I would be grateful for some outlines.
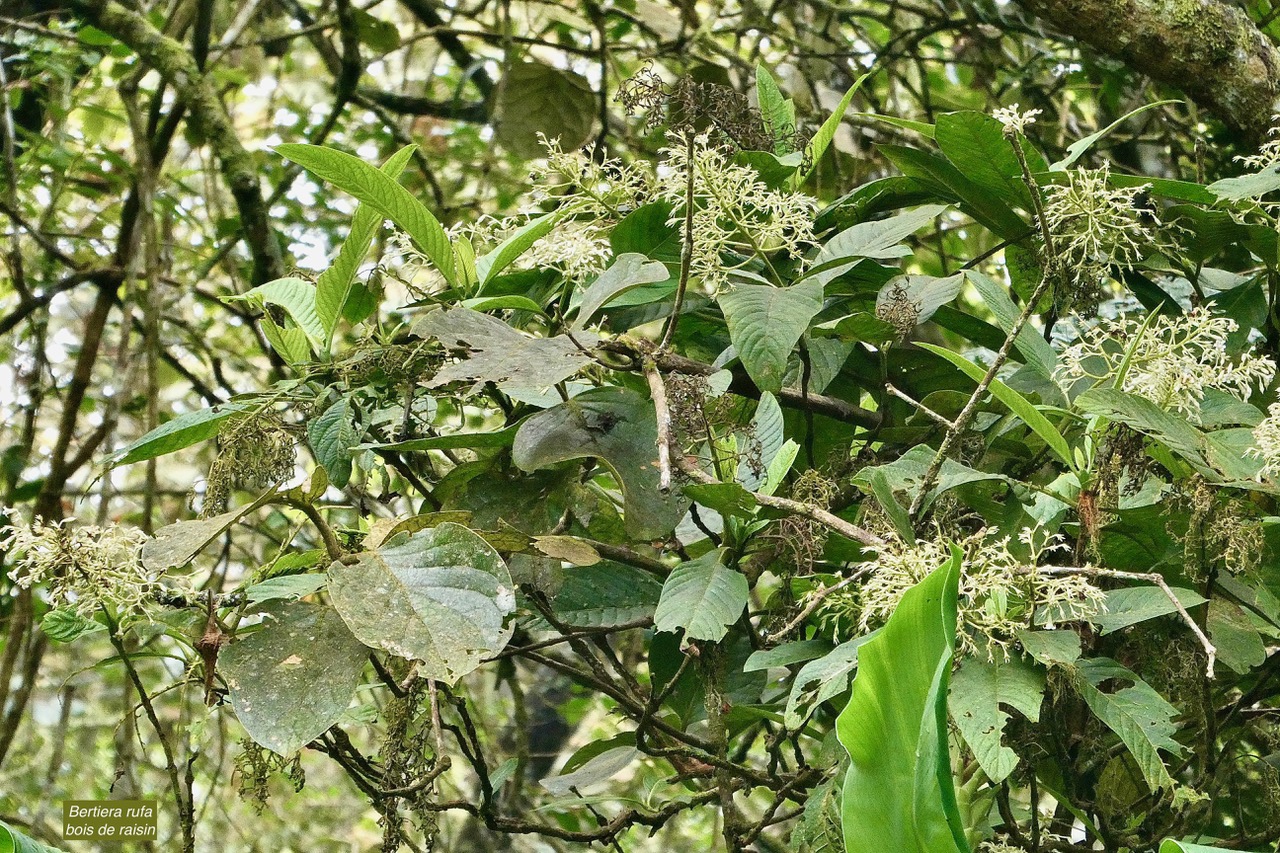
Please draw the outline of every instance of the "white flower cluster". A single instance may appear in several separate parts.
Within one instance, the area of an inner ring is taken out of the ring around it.
[[[1242,155],[1235,158],[1238,162],[1242,163],[1247,167],[1256,171],[1260,171],[1280,164],[1280,138],[1272,138],[1260,146],[1258,153],[1253,155]],[[1280,135],[1280,115],[1272,116],[1273,126],[1268,134],[1273,137]]]
[[[693,269],[708,291],[714,291],[722,284],[733,265],[726,266],[725,252],[736,251],[744,255],[742,265],[751,257],[783,250],[798,256],[814,239],[812,220],[817,201],[803,194],[770,189],[750,167],[733,163],[724,151],[710,144],[707,135],[696,135],[693,140],[691,158],[687,139],[679,140],[663,151],[667,168],[658,185],[658,196],[674,205],[669,224],[683,228],[688,177],[692,175],[695,206],[693,221]]]
[[[1006,134],[1019,133],[1025,132],[1025,128],[1035,123],[1036,117],[1043,111],[1038,108],[1020,112],[1018,103],[1014,103],[1010,107],[993,109],[992,116],[1003,125]]]
[[[1260,481],[1280,479],[1280,403],[1272,403],[1269,408],[1267,417],[1252,430],[1255,446],[1247,451],[1247,455],[1260,459],[1264,464],[1257,476]]]
[[[1137,263],[1148,249],[1163,247],[1161,235],[1154,229],[1155,218],[1143,209],[1140,200],[1147,187],[1110,187],[1109,165],[1104,164],[1100,169],[1079,169],[1067,171],[1067,183],[1046,186],[1044,211],[1046,223],[1054,237],[1062,266],[1074,274],[1075,282],[1082,287],[1094,287],[1111,264],[1129,268]]]
[[[1034,528],[1024,528],[1019,537],[1030,558],[1021,558],[1010,551],[1010,537],[994,538],[985,529],[956,543],[964,553],[959,588],[959,615],[958,644],[962,653],[984,652],[992,660],[997,652],[1007,659],[1017,631],[1031,626],[1035,612],[1048,612],[1056,619],[1085,619],[1104,610],[1105,594],[1081,575],[1044,575],[1034,570],[1043,554],[1065,548],[1059,536],[1045,536]],[[885,623],[908,590],[950,559],[950,548],[941,536],[911,547],[894,538],[876,557],[870,577],[860,590],[861,605],[860,627],[864,632]]]
[[[559,270],[568,280],[580,281],[604,271],[613,253],[605,229],[592,222],[569,221],[555,228],[520,257],[520,266],[526,268],[547,268]]]
[[[650,200],[653,194],[653,179],[648,165],[628,164],[616,158],[598,162],[581,150],[566,152],[560,148],[558,140],[549,140],[540,133],[539,137],[546,152],[544,161],[532,170],[530,178],[540,186],[533,192],[533,201],[550,196],[556,200],[558,210],[567,216],[581,216],[585,218],[620,218],[626,211]]]
[[[1179,317],[1159,316],[1144,330],[1142,319],[1128,314],[1113,320],[1103,319],[1083,333],[1082,339],[1064,351],[1054,377],[1066,389],[1084,377],[1100,382],[1117,379],[1122,365],[1127,365],[1119,386],[1122,390],[1140,396],[1167,410],[1178,412],[1197,422],[1205,389],[1213,388],[1247,401],[1255,385],[1267,385],[1276,375],[1276,363],[1267,357],[1247,354],[1233,360],[1227,353],[1227,337],[1239,327],[1231,318],[1213,316],[1205,308],[1196,308]]]
[[[141,564],[141,548],[147,537],[141,530],[133,528],[47,523],[37,517],[30,527],[14,526],[0,528],[0,548],[17,555],[16,565],[8,577],[24,589],[43,583],[48,588],[50,604],[73,606],[82,617],[91,618],[103,603],[120,613],[138,610],[151,598],[158,585]]]

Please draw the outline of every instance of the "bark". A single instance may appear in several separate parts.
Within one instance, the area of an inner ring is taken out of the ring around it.
[[[1280,99],[1280,52],[1241,9],[1218,0],[1017,0],[1018,4],[1063,33],[1129,65],[1133,69],[1181,91],[1252,143],[1264,139]]]

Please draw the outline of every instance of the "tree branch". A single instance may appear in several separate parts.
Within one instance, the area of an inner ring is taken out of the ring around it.
[[[1121,61],[1153,79],[1179,89],[1231,127],[1255,143],[1266,135],[1280,95],[1280,53],[1240,8],[1216,0],[1016,0],[1023,8],[1072,38]]]

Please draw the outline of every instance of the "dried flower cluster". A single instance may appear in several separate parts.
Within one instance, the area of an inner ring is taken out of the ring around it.
[[[1044,553],[1065,549],[1060,537],[1047,535],[1028,527],[1019,535],[1023,549],[1010,549],[1010,537],[995,538],[983,530],[956,543],[964,553],[959,589],[959,612],[958,641],[962,654],[985,653],[990,660],[998,653],[1007,659],[1017,631],[1031,627],[1036,612],[1047,613],[1054,619],[1085,619],[1104,610],[1104,593],[1081,575],[1046,575],[1034,571]],[[904,594],[950,558],[949,546],[942,536],[910,546],[895,538],[877,554],[870,577],[857,594],[860,599],[860,628],[864,632],[886,623]]]
[[[1234,359],[1227,354],[1227,337],[1239,328],[1233,319],[1214,316],[1201,307],[1179,316],[1159,315],[1144,329],[1144,320],[1128,314],[1113,320],[1101,319],[1084,333],[1082,339],[1064,351],[1054,377],[1066,388],[1085,377],[1100,383],[1120,379],[1121,390],[1140,396],[1165,409],[1181,413],[1196,422],[1205,390],[1211,387],[1247,401],[1254,386],[1269,383],[1276,374],[1276,363],[1267,357],[1246,354]],[[1127,362],[1122,378],[1117,375]]]
[[[139,529],[114,526],[106,528],[69,522],[46,522],[38,518],[29,526],[10,526],[0,529],[0,548],[17,555],[15,568],[9,572],[9,578],[24,589],[43,583],[47,589],[51,606],[71,606],[83,618],[92,618],[104,604],[114,613],[131,613],[142,609],[158,588],[157,580],[141,564],[141,547],[147,536]]]
[[[816,205],[815,200],[803,194],[770,189],[750,166],[734,164],[725,151],[711,144],[704,133],[677,142],[663,151],[667,168],[658,185],[658,196],[674,205],[669,224],[682,227],[685,218],[686,181],[692,176],[695,209],[693,219],[693,270],[708,291],[715,291],[723,284],[730,270],[746,264],[753,257],[783,250],[797,256],[813,242],[812,220]],[[726,255],[740,252],[742,260],[736,265]]]
[[[224,424],[218,436],[219,455],[211,466],[207,477],[202,515],[206,517],[226,511],[232,490],[237,487],[261,490],[285,480],[294,473],[296,459],[293,439],[277,415],[267,412],[232,419]]]

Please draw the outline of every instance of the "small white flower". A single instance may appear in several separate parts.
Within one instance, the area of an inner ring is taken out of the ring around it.
[[[611,248],[605,231],[594,223],[569,222],[559,226],[540,240],[521,257],[520,266],[527,268],[547,268],[559,270],[568,280],[581,281],[603,271],[612,255]]]
[[[1267,417],[1252,430],[1255,446],[1247,451],[1247,455],[1262,460],[1264,464],[1256,477],[1260,481],[1280,479],[1280,403],[1272,403],[1269,408]]]
[[[992,116],[1003,125],[1006,133],[1024,133],[1026,128],[1036,122],[1036,116],[1041,114],[1042,110],[1035,108],[1023,112],[1019,112],[1019,104],[1015,103],[1009,107],[993,109]]]
[[[1276,374],[1276,363],[1267,357],[1247,354],[1233,360],[1227,354],[1227,337],[1238,329],[1234,319],[1214,316],[1201,307],[1178,317],[1159,316],[1143,331],[1143,318],[1128,314],[1114,320],[1102,319],[1084,333],[1081,340],[1064,351],[1054,377],[1066,389],[1085,377],[1100,382],[1115,381],[1128,352],[1128,364],[1120,389],[1144,398],[1167,410],[1178,412],[1197,423],[1205,389],[1212,388],[1228,393],[1243,401],[1248,399],[1254,386],[1268,384]]]

